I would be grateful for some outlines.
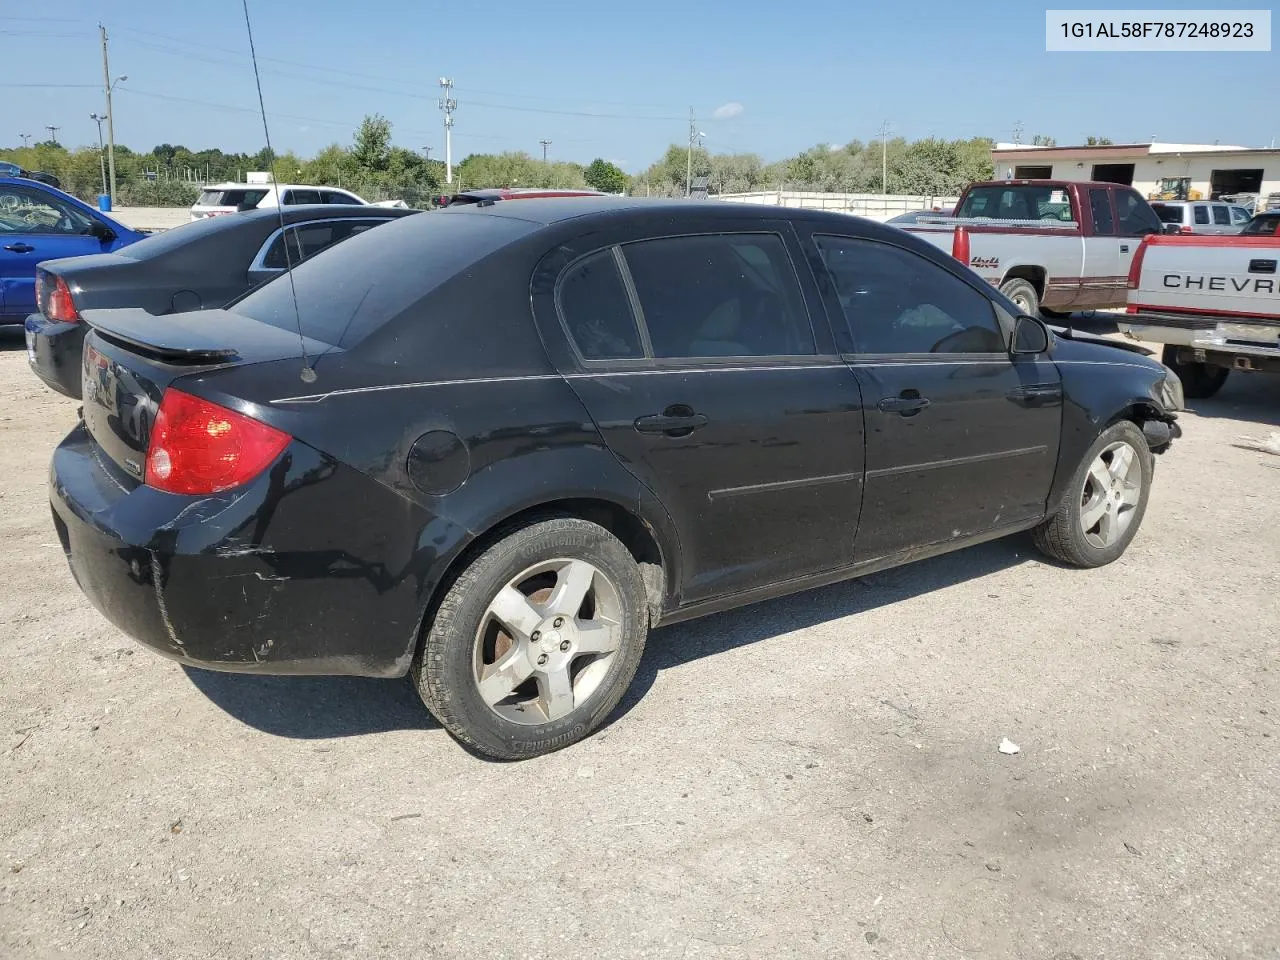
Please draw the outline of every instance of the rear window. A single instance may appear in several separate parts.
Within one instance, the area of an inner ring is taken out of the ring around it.
[[[1241,231],[1241,235],[1280,235],[1280,215],[1261,215],[1253,218]]]
[[[336,346],[351,347],[396,318],[462,270],[540,227],[530,222],[467,212],[455,215],[436,213],[408,216],[345,240],[333,254],[303,262],[292,270],[293,284],[286,272],[235,303],[227,309],[282,329],[297,330],[300,321],[304,335]],[[292,297],[296,288],[297,316]]]
[[[1157,203],[1152,203],[1152,207],[1161,221],[1165,223],[1183,224],[1183,207]]]
[[[992,185],[972,188],[968,193],[954,215],[959,218],[976,217],[1010,220],[1072,221],[1075,217],[1068,191],[1061,186],[1043,185]]]
[[[266,195],[267,190],[249,190],[243,189],[213,190],[205,189],[197,201],[198,206],[225,206],[238,207],[243,203],[254,209]]]

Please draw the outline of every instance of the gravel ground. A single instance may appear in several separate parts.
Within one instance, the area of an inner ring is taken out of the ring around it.
[[[100,619],[74,587],[49,520],[44,476],[51,448],[73,422],[76,404],[54,397],[29,374],[18,338],[0,343],[0,663],[0,956],[8,958],[734,957],[1067,958],[1280,958],[1280,629],[1280,457],[1242,447],[1240,438],[1280,430],[1280,378],[1241,375],[1183,419],[1186,435],[1160,461],[1146,523],[1126,557],[1109,568],[1080,573],[1044,563],[1017,537],[853,582],[654,632],[633,693],[608,728],[578,747],[520,764],[488,764],[461,751],[421,708],[406,682],[235,677],[187,670],[145,651]],[[1016,757],[996,751],[1002,736],[1022,746]]]

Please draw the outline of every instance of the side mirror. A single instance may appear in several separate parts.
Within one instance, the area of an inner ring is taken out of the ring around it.
[[[1175,223],[1165,223],[1163,226],[1162,233],[1168,235],[1178,235],[1181,231],[1180,225]]]
[[[96,219],[91,219],[87,233],[105,244],[116,239],[116,233],[106,224]]]
[[[247,274],[247,279],[251,285],[256,286],[260,285],[276,278],[284,273],[284,270],[269,268],[250,269]]]
[[[1039,319],[1024,315],[1017,318],[1014,333],[1012,354],[1017,355],[1038,355],[1048,351],[1050,343],[1050,335],[1047,327]]]

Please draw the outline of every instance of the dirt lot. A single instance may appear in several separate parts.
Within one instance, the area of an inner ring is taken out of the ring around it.
[[[608,729],[576,748],[518,765],[489,764],[462,752],[420,707],[406,682],[251,678],[187,671],[138,647],[92,611],[71,580],[49,519],[44,477],[50,450],[73,422],[76,404],[53,397],[29,374],[18,338],[0,343],[0,847],[0,956],[7,958],[734,957],[1067,958],[1280,958],[1280,457],[1242,448],[1239,439],[1280,429],[1280,378],[1241,376],[1183,420],[1186,435],[1160,463],[1146,524],[1126,557],[1108,569],[1079,573],[1042,563],[1020,537],[812,593],[654,633],[634,691]],[[1016,757],[996,752],[1005,735],[1022,746]]]

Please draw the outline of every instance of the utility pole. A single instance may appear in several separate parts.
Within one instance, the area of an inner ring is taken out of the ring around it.
[[[102,179],[102,190],[104,194],[108,194],[108,184],[106,167],[105,150],[102,131],[102,123],[107,117],[96,113],[90,114],[90,119],[96,121],[98,130],[100,149],[100,164]]]
[[[23,141],[23,147],[26,148],[30,146],[30,142],[32,138],[32,135],[23,133],[19,135],[21,140]]]
[[[453,80],[443,77],[438,81],[444,95],[439,99],[439,107],[444,113],[445,147],[446,183],[450,185],[453,181],[452,166],[451,133],[454,122],[453,112],[457,107],[457,101],[452,96]]]
[[[887,185],[887,137],[889,130],[889,120],[884,120],[880,132],[880,137],[882,145],[882,192],[886,195],[888,194]]]
[[[431,145],[427,145],[422,148],[424,150],[425,158],[428,162],[430,159],[430,153],[433,148]]]
[[[106,106],[106,115],[108,130],[108,153],[109,185],[108,194],[111,206],[114,208],[116,189],[116,175],[114,159],[114,113],[112,105],[112,91],[113,83],[110,76],[108,52],[108,38],[105,26],[100,23],[99,27],[102,50],[104,77],[104,90]]]
[[[692,167],[692,156],[693,144],[695,139],[696,125],[694,112],[694,108],[690,105],[689,112],[689,137],[687,157],[686,190],[686,199],[691,195]]]
[[[1021,120],[1017,120],[1014,125],[1013,132],[1013,141],[1015,145],[1020,145],[1023,131],[1023,123]]]
[[[62,128],[58,126],[50,125],[46,125],[45,128],[50,131],[50,140],[57,146],[57,131]]]
[[[539,142],[542,146],[542,159],[545,164],[547,161],[547,150],[552,141],[548,139],[540,139]]]

